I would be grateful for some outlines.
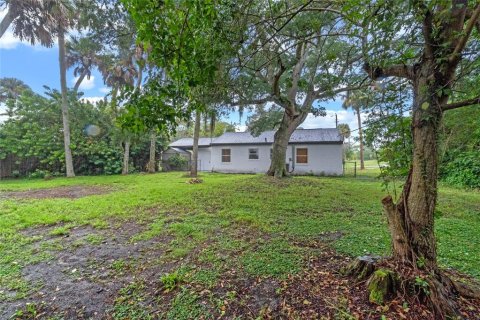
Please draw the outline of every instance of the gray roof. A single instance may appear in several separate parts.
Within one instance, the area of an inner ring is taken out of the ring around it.
[[[193,145],[193,138],[183,138],[173,142],[168,146],[171,147],[186,148],[194,146]],[[211,145],[212,139],[210,138],[199,138],[199,147],[207,147]]]
[[[299,129],[295,130],[290,138],[289,143],[295,144],[302,143],[342,143],[343,139],[338,129],[334,128],[322,128],[320,129]],[[212,143],[212,145],[239,144],[273,144],[275,131],[265,131],[257,137],[252,136],[249,132],[228,132],[217,138]]]
[[[249,144],[271,144],[273,143],[275,131],[265,131],[257,137],[252,136],[249,132],[227,132],[219,137],[211,139],[209,138],[200,138],[199,142],[199,146],[220,145]],[[294,131],[290,139],[289,143],[293,144],[308,143],[342,143],[343,139],[338,129],[334,128],[320,128],[318,129],[298,129]],[[176,141],[169,145],[172,147],[191,147],[193,143],[193,138],[185,138]]]
[[[171,147],[165,151],[163,152],[166,153],[173,153],[170,151],[175,151],[175,153],[181,153],[188,154],[190,153],[180,148],[175,147]]]

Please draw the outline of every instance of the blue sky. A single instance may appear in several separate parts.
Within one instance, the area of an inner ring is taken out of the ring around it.
[[[60,88],[59,78],[58,51],[58,47],[46,48],[38,46],[33,46],[19,42],[12,42],[4,43],[0,38],[0,77],[12,77],[17,78],[23,81],[33,89],[36,93],[44,93],[43,85],[58,89]],[[81,89],[85,94],[86,97],[99,97],[104,95],[106,91],[101,75],[95,70],[90,80],[85,80],[82,85]],[[69,70],[67,77],[69,86],[73,86],[74,82],[73,70]]]
[[[38,45],[34,46],[27,43],[23,43],[14,37],[9,29],[0,40],[0,77],[13,77],[22,80],[36,92],[41,94],[45,91],[43,87],[45,85],[55,89],[60,89],[58,58],[58,47],[46,48]],[[352,111],[346,111],[341,108],[341,102],[339,100],[321,104],[327,109],[327,117],[314,117],[311,114],[301,126],[305,128],[330,128],[335,127],[335,114],[337,114],[340,123],[349,123],[351,130],[357,129],[356,118]],[[80,91],[84,92],[84,97],[93,101],[101,99],[109,92],[109,88],[104,85],[102,77],[96,69],[89,80],[85,79],[80,87]],[[228,116],[224,120],[235,123],[240,131],[245,130],[245,121],[248,115],[248,111],[244,115],[240,124],[238,113],[233,113]],[[72,87],[75,81],[72,70],[69,70],[67,76],[68,85]],[[4,17],[5,11],[0,12],[0,19]],[[0,114],[2,108],[0,105]]]

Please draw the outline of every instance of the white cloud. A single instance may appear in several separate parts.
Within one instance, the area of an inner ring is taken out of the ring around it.
[[[79,87],[80,90],[89,90],[94,88],[95,86],[95,81],[94,83],[95,77],[91,75],[90,79],[87,79],[87,77],[85,77]],[[80,77],[76,77],[71,80],[73,85],[76,83],[79,78]]]
[[[102,97],[98,96],[93,96],[95,97],[83,97],[80,99],[91,103],[94,104],[105,99],[104,98],[102,95]]]
[[[0,39],[0,49],[7,49],[5,50],[11,49],[15,49],[21,42],[19,39],[14,37],[12,32],[9,30],[8,29]]]
[[[352,136],[358,136],[358,129],[357,116],[350,110],[326,110],[327,115],[324,117],[316,117],[311,114],[309,114],[304,122],[299,126],[306,129],[315,128],[335,128],[335,114],[337,114],[338,119],[338,123],[344,123],[348,124],[352,132]],[[365,121],[366,115],[362,114],[362,121]]]
[[[6,112],[7,108],[7,107],[4,103],[0,103],[0,123],[1,123],[7,120],[8,118],[8,116],[6,115],[1,115],[4,114]]]
[[[107,87],[103,87],[98,90],[102,93],[106,93],[104,94],[110,93],[111,89]]]
[[[53,48],[47,48],[37,43],[37,44],[33,45],[30,43],[26,41],[22,41],[14,36],[13,33],[11,25],[0,39],[0,49],[8,50],[11,49],[15,49],[19,44],[28,46],[36,50],[42,51],[45,50],[49,50]],[[7,12],[6,8],[2,9],[4,10],[0,10],[0,21],[3,19]],[[54,40],[54,46],[55,48],[57,42],[56,37]]]
[[[245,132],[247,130],[247,126],[245,125],[236,125],[235,128],[235,132]]]

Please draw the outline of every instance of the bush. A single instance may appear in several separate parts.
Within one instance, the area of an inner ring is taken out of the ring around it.
[[[186,168],[188,164],[188,160],[184,157],[179,154],[174,154],[174,155],[169,158],[168,158],[167,162],[173,170],[174,169],[182,169]]]
[[[442,176],[443,180],[449,184],[456,186],[472,188],[480,188],[480,151],[470,151],[456,154],[455,157],[452,157],[451,161],[447,162],[442,169]]]

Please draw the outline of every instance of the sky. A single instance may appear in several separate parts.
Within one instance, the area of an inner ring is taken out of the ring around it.
[[[12,77],[22,80],[36,92],[41,94],[46,91],[43,86],[48,86],[53,89],[60,89],[60,80],[58,60],[58,46],[47,48],[37,45],[33,46],[28,43],[24,43],[14,37],[11,28],[0,39],[0,78],[5,77]],[[352,111],[346,111],[341,108],[341,100],[324,102],[321,105],[327,109],[327,116],[323,117],[314,117],[311,113],[300,127],[307,129],[310,128],[335,128],[335,113],[338,117],[339,123],[348,123],[352,131],[358,128],[356,117]],[[90,79],[85,79],[81,84],[80,89],[84,94],[84,98],[94,101],[100,100],[109,92],[109,88],[104,85],[103,80],[98,70],[94,70]],[[233,123],[237,126],[237,131],[242,131],[246,130],[245,121],[249,114],[247,111],[240,121],[238,113],[233,112],[222,120]],[[75,80],[72,70],[68,70],[67,77],[69,86],[73,87]],[[6,11],[0,11],[0,20],[2,19]],[[0,113],[3,113],[4,107],[0,105]],[[0,117],[0,121],[5,120],[5,117]]]

